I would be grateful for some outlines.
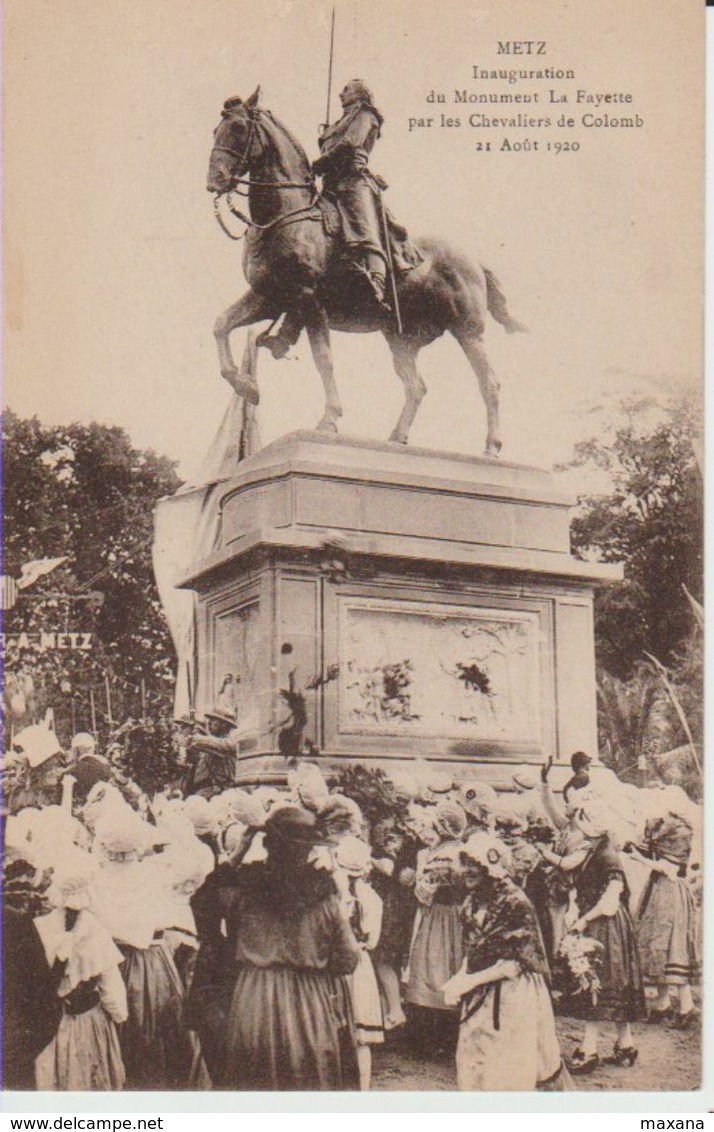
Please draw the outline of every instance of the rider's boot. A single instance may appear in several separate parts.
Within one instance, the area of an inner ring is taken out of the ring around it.
[[[389,305],[386,300],[386,276],[385,263],[383,257],[373,252],[367,252],[364,257],[364,270],[377,302],[380,307],[390,309]]]

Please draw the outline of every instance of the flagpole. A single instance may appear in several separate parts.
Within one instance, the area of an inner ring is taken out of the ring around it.
[[[92,730],[95,740],[98,739],[97,727],[96,710],[94,694],[94,689],[90,686],[89,692],[90,696],[90,707]]]
[[[107,709],[107,717],[110,728],[113,728],[114,724],[112,708],[112,704],[109,677],[105,674],[104,678]]]
[[[330,109],[334,51],[335,19],[336,12],[334,3],[333,5],[331,19],[330,47],[328,71],[327,102],[326,103],[325,128],[329,125],[330,119]]]

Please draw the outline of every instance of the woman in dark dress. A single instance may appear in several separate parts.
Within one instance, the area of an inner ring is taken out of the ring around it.
[[[237,974],[226,1025],[226,1044],[222,1085],[241,1090],[338,1090],[358,1087],[354,1030],[348,1012],[349,997],[343,978],[358,966],[359,949],[329,872],[316,869],[310,859],[317,840],[315,815],[299,807],[285,807],[272,814],[265,826],[267,861],[239,868],[226,923]]]
[[[196,1031],[210,1076],[215,1086],[223,1080],[224,1072],[226,1020],[230,1009],[236,973],[232,941],[228,936],[228,925],[232,923],[233,908],[238,895],[240,865],[254,838],[257,827],[234,821],[222,834],[223,850],[227,857],[206,879],[190,900],[195,919],[199,948],[187,1003],[187,1018],[189,1026]]]
[[[611,1021],[617,1025],[617,1036],[613,1053],[606,1061],[617,1066],[632,1066],[637,1057],[630,1024],[646,1017],[644,990],[633,923],[629,908],[629,892],[619,855],[609,833],[607,813],[595,802],[588,800],[578,812],[577,821],[587,840],[587,852],[583,861],[570,873],[575,888],[579,916],[570,931],[596,941],[600,946],[599,988],[583,990],[568,989],[564,1012],[586,1022],[581,1048],[576,1049],[569,1063],[571,1071],[578,1074],[590,1073],[599,1062],[598,1044],[601,1022]]]
[[[17,857],[5,846],[2,882],[2,993],[3,1015],[2,1040],[2,1088],[8,1090],[31,1090],[35,1088],[34,1062],[38,1055],[53,1038],[60,1021],[62,1008],[56,994],[59,977],[51,971],[33,920],[51,910],[45,894],[49,883],[49,875],[41,876],[31,863]]]
[[[379,941],[372,955],[383,1007],[385,1030],[391,1030],[405,1024],[406,1018],[401,1003],[400,974],[407,961],[416,909],[413,881],[415,874],[417,850],[415,841],[400,830],[395,820],[388,818],[375,823],[372,832],[373,855],[376,862],[369,883],[383,901],[382,928]]]

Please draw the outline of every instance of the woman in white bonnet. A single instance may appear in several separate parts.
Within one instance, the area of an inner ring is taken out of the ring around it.
[[[64,1007],[56,1036],[35,1060],[36,1087],[41,1090],[118,1090],[124,1087],[125,1071],[116,1027],[127,1019],[127,998],[119,967],[124,959],[108,931],[95,916],[93,909],[93,886],[97,870],[96,863],[86,852],[73,848],[64,852],[54,871],[50,896],[56,905],[55,910],[37,920],[36,927],[42,941],[49,966],[55,970],[59,978],[58,995]]]
[[[184,1020],[184,988],[173,957],[171,944],[165,937],[165,929],[170,928],[173,913],[168,872],[155,867],[150,858],[142,858],[151,843],[151,829],[128,806],[124,811],[112,813],[97,823],[96,837],[106,858],[97,900],[97,913],[112,935],[123,955],[122,973],[127,990],[128,1020],[122,1028],[121,1039],[128,1088],[143,1089],[209,1088],[210,1083],[201,1059],[196,1038],[186,1028]]]

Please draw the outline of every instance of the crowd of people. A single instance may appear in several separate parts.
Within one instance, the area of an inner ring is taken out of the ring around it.
[[[230,737],[216,712],[208,744],[191,740],[187,721],[177,721],[177,733],[188,754],[184,778],[149,798],[124,771],[119,752],[100,756],[91,735],[76,735],[68,759],[47,727],[27,728],[17,736],[13,767],[6,766],[3,884],[4,1088],[64,1090],[175,1089],[370,1089],[373,1052],[387,1041],[409,1041],[424,1057],[453,1058],[460,1090],[565,1090],[605,1061],[626,1071],[639,1057],[632,1026],[643,1021],[689,1028],[699,1023],[693,992],[699,977],[700,809],[678,786],[629,787],[578,751],[562,792],[551,789],[551,767],[520,766],[499,791],[468,772],[457,782],[429,764],[419,779],[407,771],[387,782],[395,805],[361,808],[345,784],[326,779],[316,760],[299,762],[278,785],[235,786]],[[561,1051],[555,1020],[558,1012],[582,1021],[581,1041],[575,1050]],[[612,1025],[614,1045],[605,1056],[601,1043]]]

